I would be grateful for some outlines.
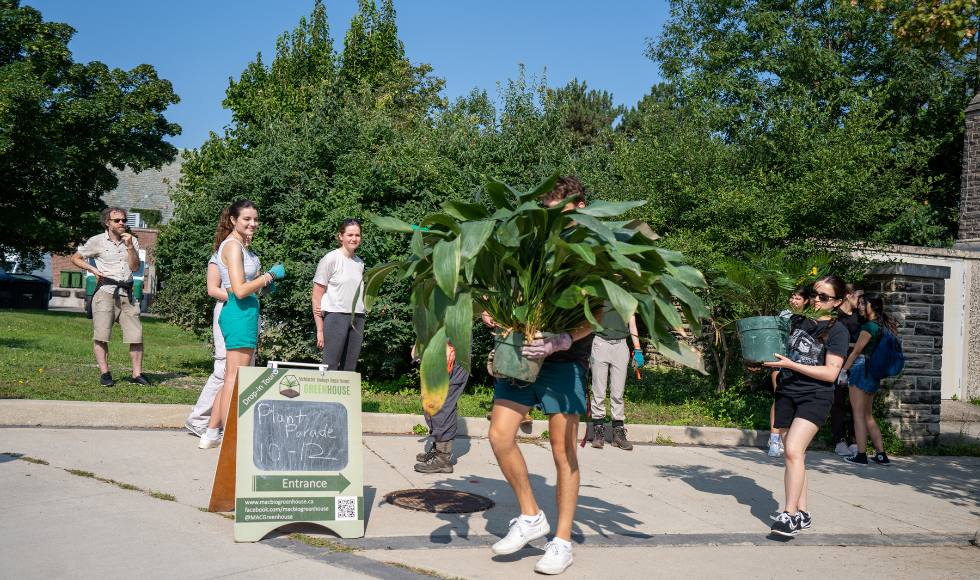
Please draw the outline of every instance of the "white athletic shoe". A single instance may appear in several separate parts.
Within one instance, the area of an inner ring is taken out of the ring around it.
[[[781,453],[785,453],[785,449],[783,441],[780,436],[779,441],[779,452]]]
[[[535,566],[535,571],[545,574],[549,574],[554,575],[563,573],[573,562],[572,549],[559,545],[555,540],[547,544],[545,548],[545,553],[539,560]]]
[[[845,440],[841,439],[837,444],[835,448],[835,452],[839,455],[844,456],[850,456],[855,454],[850,451],[849,445],[848,447]]]
[[[213,439],[209,438],[206,433],[201,435],[201,440],[199,444],[199,449],[209,449],[213,448],[220,447],[222,440],[222,436],[219,434],[218,438]]]
[[[769,444],[768,455],[771,457],[780,457],[781,440],[777,439],[770,439]]]
[[[857,445],[855,444],[851,444],[848,448],[850,452],[849,455],[856,455],[858,451]]]
[[[545,515],[543,511],[538,513],[540,517],[536,523],[527,523],[523,521],[523,517],[519,516],[510,521],[510,528],[508,534],[502,539],[493,545],[492,549],[495,554],[502,555],[511,554],[520,550],[529,542],[545,536],[551,531]]]

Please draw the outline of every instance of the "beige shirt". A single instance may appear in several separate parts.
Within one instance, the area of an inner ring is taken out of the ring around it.
[[[321,310],[324,314],[332,312],[345,313],[350,313],[354,304],[354,313],[363,314],[365,311],[363,303],[364,289],[362,283],[364,264],[362,260],[355,255],[353,259],[347,258],[342,249],[339,248],[328,253],[320,260],[314,276],[314,282],[326,287],[321,300]]]
[[[86,260],[94,257],[96,268],[106,277],[122,282],[131,282],[133,278],[133,272],[129,267],[129,251],[125,243],[121,239],[118,243],[111,240],[108,230],[87,240],[77,251]],[[100,291],[112,293],[116,290],[115,285],[106,284],[101,287]],[[133,236],[132,240],[134,249],[138,256],[139,249],[137,237]],[[128,295],[127,290],[120,288],[120,295]]]

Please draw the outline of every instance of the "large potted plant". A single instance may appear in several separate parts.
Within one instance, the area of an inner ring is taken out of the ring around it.
[[[638,311],[650,332],[649,340],[662,355],[704,372],[701,353],[677,341],[670,331],[683,325],[678,306],[693,331],[700,334],[700,318],[709,315],[702,302],[690,289],[707,286],[701,272],[687,265],[681,253],[655,246],[649,228],[640,222],[599,220],[618,216],[645,203],[597,201],[583,208],[563,213],[561,205],[546,210],[537,199],[554,188],[558,173],[524,193],[496,180],[489,182],[472,202],[443,201],[442,212],[427,216],[417,227],[395,218],[367,214],[369,221],[390,232],[411,234],[409,257],[378,266],[365,273],[364,307],[370,311],[385,277],[393,271],[399,280],[411,280],[416,352],[422,351],[421,373],[424,409],[431,414],[441,408],[449,384],[445,353],[448,338],[454,346],[458,363],[469,369],[471,332],[474,319],[485,310],[503,330],[496,335],[495,371],[531,381],[541,361],[520,359],[519,348],[526,336],[569,330],[585,317],[595,331],[603,329],[591,312],[608,299],[625,321]],[[484,192],[495,209],[493,213],[480,200]]]
[[[716,267],[721,274],[712,279],[712,287],[724,297],[742,314],[753,314],[733,320],[737,330],[744,360],[749,363],[774,362],[776,353],[786,356],[790,319],[776,315],[781,311],[789,309],[788,299],[796,288],[809,285],[829,273],[829,267],[835,256],[824,251],[801,259],[791,259],[785,250],[770,248],[764,244],[759,252],[745,254],[745,259],[727,258],[720,260]],[[805,309],[795,313],[808,315]]]

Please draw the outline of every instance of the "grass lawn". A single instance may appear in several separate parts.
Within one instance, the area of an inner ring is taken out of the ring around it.
[[[107,388],[99,384],[100,373],[95,362],[92,339],[92,322],[81,313],[34,310],[1,310],[0,315],[0,398],[193,404],[214,364],[205,343],[190,332],[170,326],[156,318],[142,318],[145,346],[143,372],[154,382],[151,388],[130,384],[131,368],[128,345],[123,345],[120,328],[115,324],[109,347],[109,366],[117,385]]]

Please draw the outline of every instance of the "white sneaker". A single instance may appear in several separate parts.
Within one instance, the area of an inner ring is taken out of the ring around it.
[[[769,443],[768,456],[773,457],[780,457],[781,450],[780,452],[781,443],[779,439],[770,439]]]
[[[850,452],[849,455],[856,455],[858,451],[858,448],[856,444],[851,444],[848,448]]]
[[[555,540],[547,544],[545,548],[545,553],[539,560],[535,566],[534,570],[541,573],[554,575],[563,573],[573,562],[572,549],[559,545]]]
[[[779,452],[781,453],[785,453],[785,449],[783,441],[780,436],[779,441]]]
[[[201,435],[201,440],[199,444],[199,449],[209,449],[213,448],[220,447],[222,440],[222,436],[219,434],[218,438],[213,439],[209,438],[206,433]]]
[[[510,529],[507,535],[502,539],[493,545],[492,549],[495,554],[502,555],[511,554],[520,550],[529,542],[545,536],[551,531],[545,515],[542,510],[539,514],[539,520],[535,523],[528,523],[524,522],[523,517],[519,516],[510,521]]]
[[[851,453],[850,449],[845,440],[842,439],[840,442],[838,442],[835,448],[835,452],[839,455],[844,456],[850,456],[855,453]]]

